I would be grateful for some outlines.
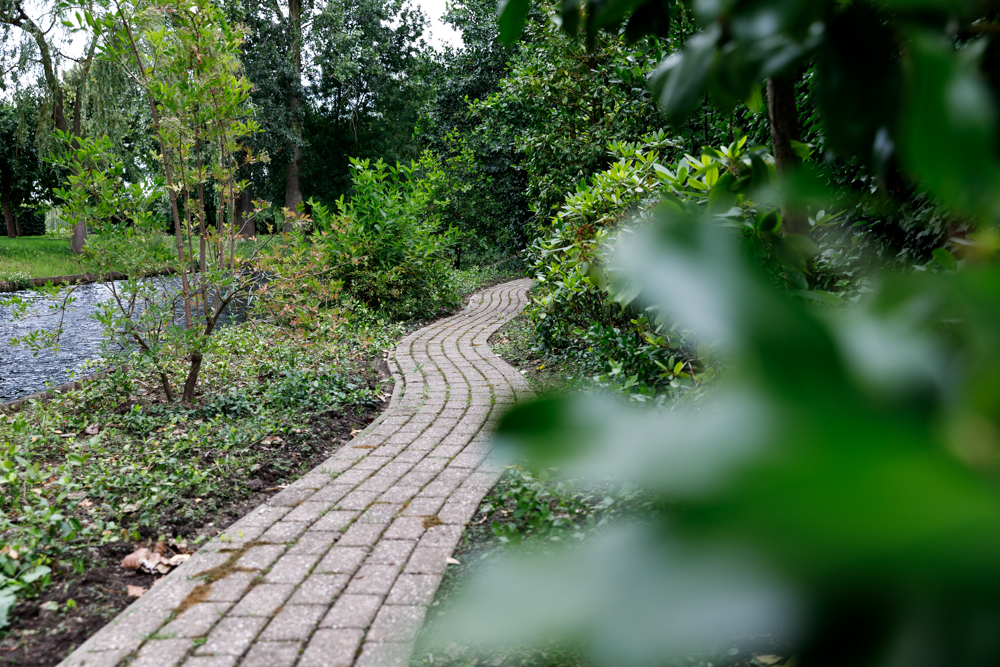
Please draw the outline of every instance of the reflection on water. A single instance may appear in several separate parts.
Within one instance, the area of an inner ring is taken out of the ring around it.
[[[48,316],[51,300],[39,297],[30,291],[20,291],[22,298],[36,300],[34,312],[42,314],[41,318],[33,317],[20,321],[15,321],[6,307],[0,305],[0,402],[12,400],[44,390],[47,382],[56,385],[69,381],[73,371],[79,371],[87,360],[99,359],[102,334],[102,326],[91,317],[100,303],[110,298],[110,290],[102,283],[79,285],[74,292],[75,301],[66,314],[58,352],[47,349],[34,356],[31,350],[7,344],[11,338],[22,336],[35,329],[55,330],[59,323],[59,315]],[[219,320],[219,326],[245,321],[245,300],[238,299],[229,304]],[[183,308],[179,307],[175,314],[175,323],[183,326]],[[165,281],[164,287],[169,290],[176,287],[175,279]]]
[[[109,298],[110,292],[102,283],[80,285],[74,292],[75,301],[65,316],[59,351],[45,349],[34,356],[31,350],[7,344],[11,337],[22,336],[35,329],[55,330],[59,323],[59,315],[48,316],[48,307],[52,302],[48,299],[39,298],[29,291],[20,292],[21,297],[37,301],[34,311],[45,316],[39,318],[33,317],[16,322],[7,308],[0,304],[0,401],[12,400],[45,389],[45,382],[60,384],[71,380],[71,371],[79,371],[86,360],[98,358],[102,331],[101,325],[90,317],[99,303]]]

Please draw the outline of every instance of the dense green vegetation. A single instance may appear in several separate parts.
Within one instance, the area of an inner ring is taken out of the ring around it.
[[[19,80],[0,110],[0,182],[10,237],[47,211],[74,229],[74,248],[97,267],[125,267],[122,304],[100,315],[119,346],[105,360],[132,368],[128,381],[159,385],[165,406],[157,428],[244,400],[254,409],[231,433],[272,430],[275,405],[307,414],[327,407],[276,396],[262,369],[245,365],[247,393],[226,398],[214,374],[234,353],[299,336],[334,347],[371,323],[380,350],[398,324],[451,312],[472,288],[520,271],[537,279],[530,306],[513,337],[526,373],[548,369],[537,386],[568,392],[516,408],[499,434],[521,458],[483,509],[497,553],[526,548],[531,557],[496,563],[449,628],[489,652],[527,664],[582,661],[623,665],[716,660],[715,650],[739,639],[741,656],[759,643],[806,664],[993,664],[997,658],[1000,414],[997,336],[1000,85],[996,2],[866,1],[504,0],[458,0],[444,19],[462,31],[463,46],[436,51],[422,42],[427,19],[404,0],[288,2],[130,0],[120,5],[45,5],[85,49],[71,66],[15,0],[0,0],[4,63],[40,61],[36,80]],[[52,566],[91,536],[54,487],[28,491],[51,476],[118,500],[127,494],[87,477],[87,463],[43,429],[54,419],[82,425],[105,407],[85,392],[77,404],[35,408],[4,426],[8,498],[1,540],[25,558],[4,561],[6,600],[37,594]],[[364,403],[321,356],[289,360],[277,385],[318,382],[346,405]],[[254,333],[238,342],[214,330],[224,307],[246,299]],[[156,522],[101,507],[102,531]],[[162,267],[178,273],[166,296],[141,278]],[[201,483],[180,480],[174,496],[187,499]],[[40,348],[57,340],[56,332],[19,341]]]

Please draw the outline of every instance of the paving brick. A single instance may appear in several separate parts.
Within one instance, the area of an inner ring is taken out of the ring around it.
[[[325,605],[287,605],[271,621],[261,635],[261,641],[281,641],[306,640],[323,617],[329,608]]]
[[[364,547],[349,547],[339,544],[330,550],[314,570],[318,573],[339,574],[353,574],[369,554],[369,549]]]
[[[380,469],[393,459],[390,457],[376,455],[372,453],[364,459],[356,464],[352,469],[357,470],[362,470],[375,471]]]
[[[407,560],[410,554],[416,545],[416,541],[400,540],[391,540],[383,539],[376,544],[371,553],[366,560],[366,564],[376,564],[402,566]]]
[[[156,632],[158,636],[169,638],[190,638],[204,636],[223,616],[232,607],[232,603],[220,603],[204,602],[193,605],[181,613],[172,621]]]
[[[426,607],[417,605],[407,606],[385,604],[380,609],[376,616],[366,637],[366,641],[378,641],[405,642],[416,638],[424,619]]]
[[[237,660],[237,656],[194,656],[189,658],[183,663],[183,667],[235,667]]]
[[[373,523],[388,524],[402,508],[402,504],[384,503],[374,503],[358,519],[359,523]]]
[[[333,506],[330,502],[304,502],[294,508],[287,516],[283,517],[282,522],[305,522],[310,523],[318,519],[328,510]]]
[[[386,524],[378,523],[359,523],[355,522],[344,534],[338,542],[339,545],[346,546],[370,546],[374,544],[385,529]]]
[[[306,578],[313,566],[320,559],[318,554],[301,555],[287,554],[280,559],[263,578],[269,583],[299,584]]]
[[[442,497],[436,497],[432,498],[425,497],[413,499],[401,513],[402,516],[408,516],[427,517],[435,515],[440,508],[444,505],[446,499]]]
[[[429,528],[421,538],[419,545],[423,547],[439,547],[453,549],[458,543],[461,538],[463,530],[462,526],[450,525],[440,525]]]
[[[174,667],[179,664],[192,646],[192,639],[151,639],[143,645],[135,660],[130,663],[130,667]]]
[[[237,561],[236,565],[238,568],[254,570],[262,570],[267,568],[277,560],[285,551],[286,547],[283,545],[261,545],[249,548]]]
[[[411,574],[439,574],[443,573],[447,565],[447,560],[451,555],[452,549],[439,547],[430,547],[418,546],[414,551],[409,560],[404,571]]]
[[[331,510],[316,522],[310,526],[310,531],[344,531],[356,517],[360,515],[360,510]]]
[[[358,487],[358,492],[373,493],[379,494],[383,493],[395,484],[399,477],[395,475],[390,476],[372,477]]]
[[[345,594],[340,597],[321,622],[319,627],[326,628],[366,628],[371,622],[382,603],[383,597],[376,595],[353,595]]]
[[[302,641],[258,641],[250,649],[248,653],[240,663],[241,667],[291,667],[299,657]]]
[[[412,498],[420,491],[420,487],[410,486],[403,486],[397,485],[391,487],[378,497],[377,502],[382,503],[388,503],[401,504],[407,502]]]
[[[286,544],[292,542],[306,530],[307,524],[300,522],[293,522],[281,520],[270,527],[259,539],[259,541]]]
[[[310,499],[314,501],[327,501],[335,503],[340,500],[354,489],[355,485],[337,483],[333,483],[318,490]]]
[[[414,517],[402,516],[395,519],[384,535],[385,539],[393,539],[414,540],[419,538],[424,533],[423,519],[419,517]]]
[[[425,497],[447,497],[458,487],[459,483],[457,480],[437,480],[425,486],[419,495]]]
[[[337,507],[342,510],[365,510],[382,492],[355,490],[343,498],[337,503]]]
[[[298,555],[316,554],[321,555],[325,554],[334,543],[339,536],[339,533],[330,531],[311,529],[305,532],[288,552],[289,554]]]
[[[369,477],[373,471],[371,470],[360,469],[355,466],[349,470],[337,476],[336,481],[337,484],[359,484]]]
[[[443,522],[447,524],[453,524],[464,525],[468,523],[475,514],[479,506],[479,502],[453,502],[449,500],[445,505],[438,513],[438,518]]]
[[[400,571],[399,566],[385,565],[371,565],[365,564],[357,571],[349,583],[345,594],[354,595],[374,595],[385,596],[390,590]]]
[[[269,619],[260,617],[228,617],[221,620],[210,633],[206,642],[195,650],[196,655],[219,655],[240,656],[249,646],[267,623]]]
[[[350,579],[348,574],[311,574],[303,583],[299,585],[288,603],[296,605],[331,605],[336,597],[343,591]]]
[[[407,667],[412,650],[412,643],[392,642],[366,642],[363,647],[361,655],[355,664],[356,667]]]
[[[272,525],[279,520],[286,514],[291,511],[291,507],[273,507],[265,505],[257,509],[239,521],[239,524],[249,526],[260,526],[267,527]]]
[[[268,500],[267,505],[274,507],[282,506],[289,507],[293,507],[304,501],[312,496],[317,492],[313,489],[305,488],[286,488]]]
[[[426,458],[414,467],[414,471],[419,472],[432,473],[436,473],[442,470],[447,466],[448,462],[439,458]]]
[[[437,473],[432,471],[421,471],[413,470],[402,477],[398,482],[399,485],[404,486],[411,486],[422,487],[428,484],[435,478]]]
[[[263,583],[254,587],[230,610],[227,616],[271,616],[288,598],[292,593],[295,587],[290,584],[269,584]]]
[[[300,659],[297,667],[350,667],[354,661],[357,650],[361,643],[364,633],[363,629],[320,629],[314,633]]]
[[[226,577],[212,583],[211,591],[207,597],[207,601],[216,602],[235,602],[240,600],[258,574],[255,572],[250,572],[237,571],[231,573]]]
[[[417,574],[408,574],[404,573],[398,577],[386,599],[386,604],[405,605],[420,605],[427,606],[431,604],[438,586],[441,580],[441,575]]]

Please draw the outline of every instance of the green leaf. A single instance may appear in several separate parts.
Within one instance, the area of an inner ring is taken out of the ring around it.
[[[750,94],[745,103],[748,109],[755,115],[760,113],[763,109],[763,99],[762,90],[760,84],[756,83],[752,88]]]
[[[993,219],[1000,209],[1000,165],[995,154],[997,111],[992,92],[977,70],[987,42],[980,39],[958,50],[951,42],[919,32],[913,37],[910,64],[908,71],[909,87],[907,105],[904,114],[901,152],[906,168],[933,194],[958,211],[982,219]]]
[[[9,589],[0,590],[0,628],[3,628],[9,625],[9,614],[11,609],[15,606],[17,599],[13,592]]]
[[[957,260],[951,252],[944,248],[938,248],[932,251],[932,258],[943,268],[950,271],[957,271],[958,268],[958,264]]]
[[[712,27],[692,37],[682,50],[671,55],[654,72],[650,80],[651,89],[669,123],[678,124],[687,118],[701,103],[708,75],[715,56],[715,49],[721,33],[717,25]]]
[[[520,38],[530,5],[529,0],[501,0],[499,8],[498,28],[501,41],[506,44],[512,44]]]

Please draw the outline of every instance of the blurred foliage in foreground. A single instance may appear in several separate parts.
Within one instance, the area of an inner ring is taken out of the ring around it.
[[[502,438],[543,463],[558,463],[566,474],[595,480],[628,479],[676,510],[648,522],[618,526],[559,558],[541,557],[510,562],[470,595],[477,612],[463,616],[466,630],[482,638],[575,638],[618,664],[642,664],[685,655],[737,637],[779,631],[808,658],[803,664],[990,664],[1000,657],[1000,489],[996,481],[1000,406],[1000,272],[989,265],[952,274],[918,274],[887,279],[864,305],[838,312],[817,311],[759,281],[729,234],[714,221],[697,221],[661,208],[658,221],[624,249],[618,259],[647,288],[644,294],[680,320],[718,340],[727,373],[710,392],[655,413],[592,396],[546,399],[517,409],[503,421]]]
[[[637,483],[664,512],[610,524],[576,549],[513,557],[482,580],[454,622],[466,638],[516,643],[537,640],[576,643],[605,665],[653,665],[712,653],[714,647],[779,638],[801,665],[992,665],[1000,662],[1000,272],[996,264],[997,174],[995,47],[984,35],[996,29],[996,3],[739,1],[655,2],[564,2],[563,26],[592,40],[598,29],[623,25],[626,35],[668,32],[675,13],[692,10],[703,29],[662,64],[650,83],[670,122],[682,121],[706,92],[725,111],[767,81],[769,92],[798,68],[818,64],[815,80],[831,158],[856,156],[877,174],[879,187],[929,195],[950,215],[952,253],[940,248],[929,265],[871,278],[868,293],[853,304],[824,296],[815,282],[814,224],[804,224],[834,197],[810,168],[776,144],[774,186],[747,185],[757,230],[766,233],[785,280],[768,279],[760,254],[749,250],[730,214],[739,181],[709,183],[704,201],[660,187],[659,201],[634,228],[616,237],[604,272],[574,266],[581,279],[600,286],[612,303],[643,305],[702,340],[711,352],[712,382],[666,405],[647,410],[593,395],[543,399],[510,412],[500,428],[500,439],[522,455],[576,479]],[[528,0],[511,0],[501,5],[501,35],[517,36]],[[773,142],[779,111],[769,97]]]

